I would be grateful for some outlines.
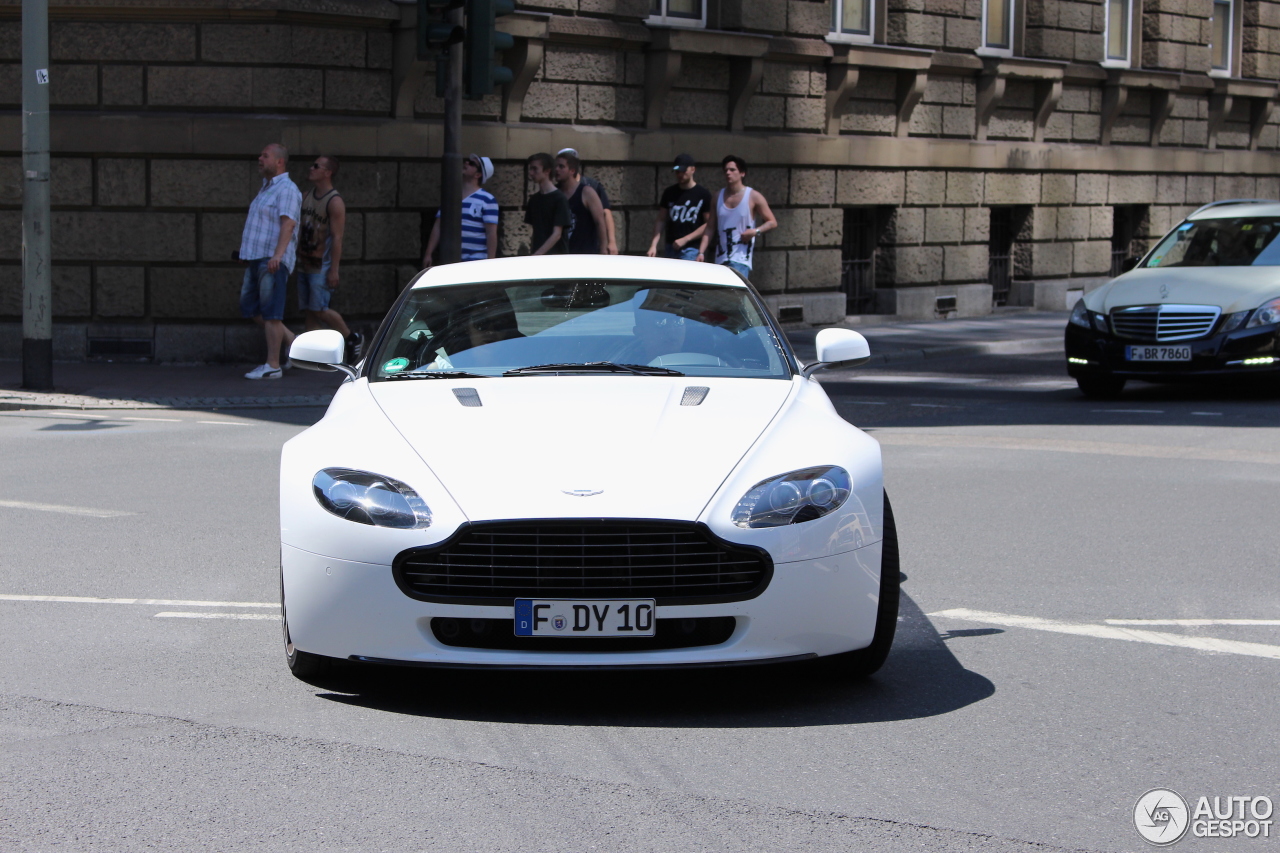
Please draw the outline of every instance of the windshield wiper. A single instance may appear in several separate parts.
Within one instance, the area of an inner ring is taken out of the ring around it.
[[[461,371],[425,371],[421,372],[398,373],[387,376],[384,379],[391,380],[420,379],[459,378],[493,378],[489,376]]]
[[[596,372],[627,373],[638,375],[669,376],[685,376],[682,372],[666,368],[644,365],[624,364],[603,361],[586,363],[559,363],[527,366],[506,371],[501,375],[510,376],[543,373]]]

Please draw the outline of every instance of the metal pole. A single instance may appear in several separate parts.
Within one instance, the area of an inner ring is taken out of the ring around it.
[[[53,386],[52,310],[50,242],[50,191],[48,51],[48,0],[22,0],[23,191],[23,388],[49,391]]]
[[[461,174],[462,156],[460,150],[463,55],[462,44],[453,44],[448,47],[447,75],[445,83],[443,153],[441,167],[441,219],[440,262],[444,264],[460,262],[461,258],[461,201],[462,183]],[[456,8],[449,11],[449,22],[459,26],[463,25],[463,8]]]

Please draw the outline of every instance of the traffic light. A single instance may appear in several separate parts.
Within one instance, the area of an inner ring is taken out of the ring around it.
[[[464,47],[465,65],[464,91],[466,97],[473,100],[492,93],[496,86],[510,82],[514,78],[511,70],[496,63],[494,53],[512,48],[515,42],[511,35],[497,31],[495,18],[510,14],[514,11],[514,0],[466,0],[467,18]]]
[[[441,14],[452,8],[462,5],[462,0],[417,0],[417,55],[419,59],[427,59],[436,57],[451,45],[461,42],[464,36],[463,28],[450,23],[442,19]]]

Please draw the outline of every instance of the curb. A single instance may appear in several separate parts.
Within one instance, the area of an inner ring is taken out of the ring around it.
[[[1040,338],[967,344],[909,349],[877,356],[873,354],[870,364],[888,364],[910,362],[932,359],[990,355],[1044,354],[1049,353],[1064,352],[1064,339],[1060,335],[1050,338]]]

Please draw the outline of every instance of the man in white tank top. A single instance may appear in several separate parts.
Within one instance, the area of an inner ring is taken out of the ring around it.
[[[748,165],[739,157],[730,154],[722,160],[726,186],[718,195],[701,242],[701,251],[705,253],[710,239],[716,239],[715,263],[728,266],[748,279],[752,268],[754,241],[756,236],[777,227],[777,222],[763,194],[744,185]]]

